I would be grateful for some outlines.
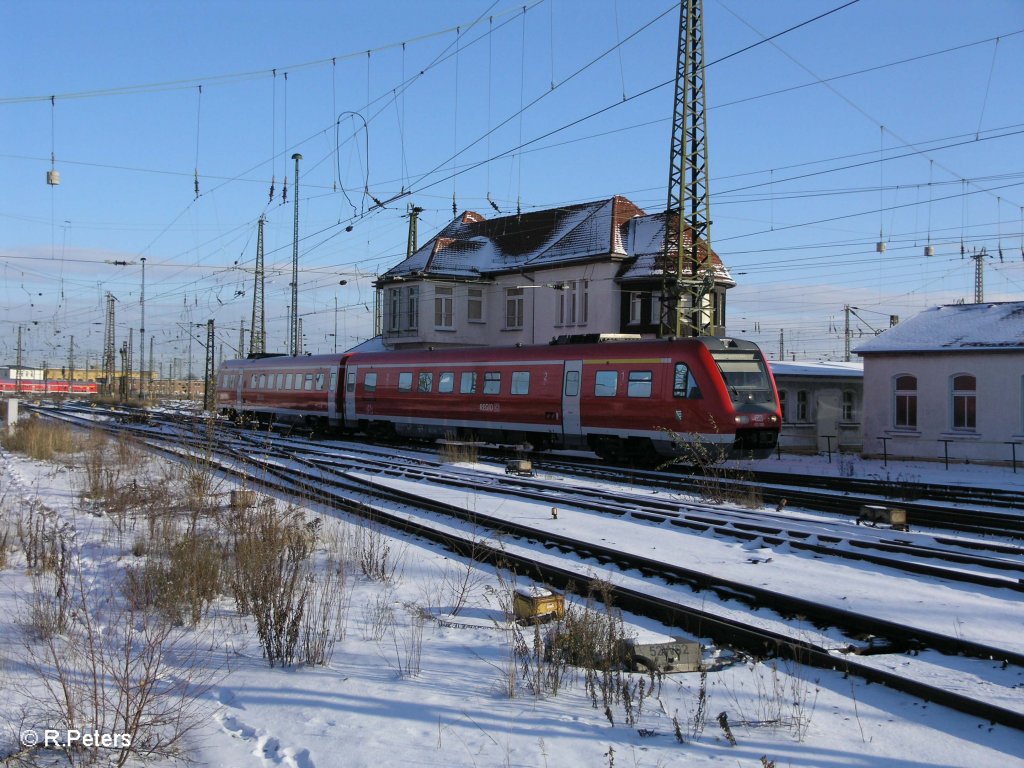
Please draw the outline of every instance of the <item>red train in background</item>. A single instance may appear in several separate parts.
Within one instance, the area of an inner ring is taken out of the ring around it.
[[[561,344],[491,348],[455,348],[307,356],[274,356],[224,361],[217,375],[217,411],[233,419],[250,418],[264,423],[291,422],[329,431],[361,433],[377,438],[466,439],[512,445],[528,443],[535,449],[589,449],[608,459],[650,459],[684,453],[688,444],[698,443],[731,458],[766,458],[776,447],[782,418],[774,381],[759,348],[749,341],[703,337],[690,339]]]
[[[15,379],[3,377],[0,381],[0,391],[6,395],[29,394],[41,394],[54,393],[80,395],[98,394],[98,384],[94,382],[69,382],[65,380],[50,380],[44,381],[23,379],[19,382]]]

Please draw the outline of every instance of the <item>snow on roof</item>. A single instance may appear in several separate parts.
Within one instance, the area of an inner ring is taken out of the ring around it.
[[[666,219],[672,225],[678,226],[679,217],[669,217],[666,212],[641,216],[629,221],[628,253],[637,259],[618,277],[621,281],[644,280],[662,276],[662,269],[658,266],[657,261],[664,251]],[[736,285],[727,269],[712,248],[711,255],[711,262],[717,281]],[[691,242],[691,230],[686,228],[681,244],[684,248],[689,247]],[[706,259],[707,250],[702,241],[700,249],[701,258]]]
[[[616,196],[610,199],[490,219],[473,212],[465,212],[450,223],[408,258],[385,273],[381,279],[406,277],[418,273],[431,273],[454,277],[463,277],[548,266],[611,255],[625,256],[621,227],[644,212],[624,197]]]
[[[768,361],[770,368],[775,376],[801,376],[863,378],[863,362],[825,361]]]
[[[383,352],[390,350],[383,342],[382,337],[378,335],[362,342],[350,348],[346,353],[352,353]]]
[[[944,305],[926,310],[907,321],[887,330],[854,350],[859,355],[878,353],[947,351],[1012,350],[1024,351],[1024,302]]]

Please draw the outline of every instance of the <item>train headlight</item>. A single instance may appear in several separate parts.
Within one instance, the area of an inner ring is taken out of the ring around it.
[[[745,425],[750,423],[750,416],[740,414],[735,416],[736,423],[741,425]]]

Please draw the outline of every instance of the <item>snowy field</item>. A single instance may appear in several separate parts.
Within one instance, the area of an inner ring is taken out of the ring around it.
[[[579,671],[568,670],[556,692],[535,683],[540,659],[515,652],[516,634],[505,621],[512,575],[482,570],[415,541],[361,529],[359,523],[313,507],[301,510],[306,520],[321,519],[314,558],[323,568],[332,563],[344,578],[333,594],[340,606],[326,664],[269,667],[251,616],[240,616],[229,592],[214,599],[194,627],[188,621],[171,631],[162,647],[154,686],[169,701],[184,690],[197,696],[181,704],[186,728],[179,746],[200,765],[320,768],[359,766],[813,766],[826,767],[1024,766],[1021,734],[842,675],[781,660],[733,660],[715,665],[706,675],[618,675],[619,690],[607,705]],[[7,530],[8,559],[0,574],[0,717],[0,756],[11,755],[10,765],[60,765],[68,762],[57,750],[28,750],[27,742],[66,727],[54,714],[54,677],[44,648],[53,646],[69,660],[87,658],[63,642],[83,636],[75,628],[90,621],[101,625],[124,600],[122,582],[146,558],[140,543],[152,535],[145,515],[104,513],[82,498],[90,476],[85,453],[58,463],[35,462],[3,450],[0,459],[0,540]],[[48,589],[46,580],[32,577],[23,540],[38,521],[63,531],[75,589],[89,597],[84,606],[71,600],[66,633],[47,642],[31,632],[34,589]],[[1010,469],[878,466],[857,462],[853,475],[956,482],[1024,488]],[[162,480],[173,489],[196,478],[134,451],[116,482],[137,489]],[[1020,631],[1024,615],[1018,603],[1001,616],[986,616],[993,631],[1008,636]],[[823,459],[766,461],[765,466],[821,474],[831,471]],[[626,615],[626,632],[646,636],[672,633],[672,629]],[[209,491],[219,510],[225,510],[231,485],[217,480]],[[87,637],[120,638],[112,621]],[[368,545],[382,569],[364,568]],[[77,663],[67,674],[88,676],[91,667]],[[118,750],[101,748],[95,754],[116,761]],[[78,722],[84,732],[92,725],[102,737],[106,724]],[[1015,685],[1024,698],[1024,679]]]

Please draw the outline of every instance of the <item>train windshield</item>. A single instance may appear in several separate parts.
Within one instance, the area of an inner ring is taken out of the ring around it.
[[[774,396],[769,374],[765,363],[758,353],[747,351],[723,351],[711,353],[723,377],[726,386],[734,403],[774,403]]]

